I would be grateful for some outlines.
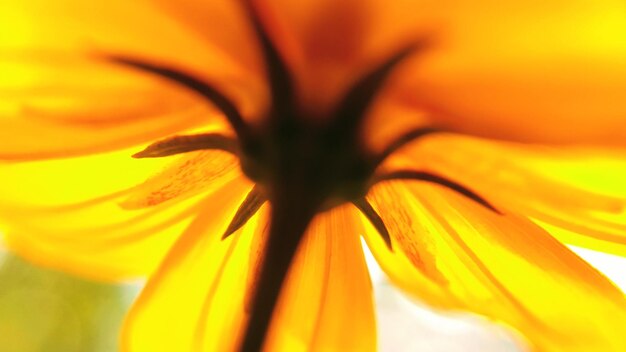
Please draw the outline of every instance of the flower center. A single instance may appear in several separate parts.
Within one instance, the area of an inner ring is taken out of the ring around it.
[[[294,115],[267,119],[265,124],[256,130],[248,137],[241,140],[240,158],[243,172],[252,180],[265,187],[271,192],[275,192],[278,188],[287,189],[291,187],[305,187],[323,202],[326,208],[364,196],[375,167],[371,156],[351,131],[338,128],[332,119],[318,120]]]

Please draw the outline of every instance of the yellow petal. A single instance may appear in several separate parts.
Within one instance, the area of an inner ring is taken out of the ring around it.
[[[358,218],[352,208],[345,206],[317,216],[309,229],[287,278],[286,289],[281,295],[279,305],[265,349],[269,351],[376,351],[376,329],[374,317],[372,291],[357,230]]]
[[[359,70],[363,70],[361,51],[368,29],[370,1],[344,1],[340,3],[332,1],[301,1],[297,3],[281,0],[268,2],[269,9],[282,22],[278,24],[274,23],[275,28],[282,24],[282,28],[276,28],[273,38],[279,38],[278,45],[282,44],[283,53],[289,53],[293,55],[286,55],[296,72],[295,76],[301,89],[301,98],[308,109],[328,109],[339,97]]]
[[[585,142],[601,144],[624,144],[626,138],[623,126],[626,113],[626,69],[623,64],[626,57],[626,4],[618,0],[584,1],[504,1],[487,0],[477,4],[473,1],[444,2],[440,7],[440,24],[435,33],[438,43],[435,49],[398,76],[398,94],[404,96],[409,104],[428,110],[433,116],[433,122],[455,131],[491,137],[526,141],[558,143]]]
[[[0,73],[3,79],[0,85],[0,134],[7,150],[0,150],[0,157],[17,159],[77,154],[113,149],[162,137],[182,129],[216,119],[214,110],[207,111],[208,104],[187,93],[182,87],[159,80],[146,73],[134,73],[102,63],[107,56],[126,57],[172,68],[193,75],[215,87],[232,100],[244,116],[257,114],[262,102],[263,85],[243,63],[233,61],[208,41],[185,28],[168,13],[149,0],[139,0],[132,3],[116,0],[97,3],[74,0],[62,0],[52,4],[42,0],[0,3],[0,30],[8,35],[0,36]],[[60,141],[74,141],[75,147],[58,145]],[[23,136],[19,141],[14,135]]]
[[[173,249],[157,274],[150,282],[128,317],[124,332],[124,351],[215,350],[232,350],[236,348],[245,323],[251,290],[254,286],[255,267],[259,262],[256,257],[265,235],[267,215],[263,208],[241,230],[224,240],[220,239],[227,223],[211,221],[210,215],[220,218],[233,217],[236,203],[243,197],[235,197],[231,192],[223,194],[219,201],[204,210]],[[354,216],[344,209],[320,216],[307,234],[289,274],[285,290],[281,295],[277,314],[274,318],[266,348],[270,351],[338,351],[353,350],[366,351],[375,348],[375,329],[370,285],[358,237],[355,233]],[[332,236],[330,232],[345,231],[344,236]],[[162,336],[158,341],[153,336]]]
[[[474,190],[507,212],[514,212],[526,215],[542,222],[574,232],[555,232],[558,238],[568,243],[622,255],[626,255],[626,188],[620,176],[626,172],[626,159],[623,152],[582,148],[552,148],[482,140],[451,135],[432,137],[405,147],[389,160],[386,167],[395,168],[423,168],[457,181]]]
[[[173,247],[157,273],[152,277],[128,316],[124,328],[122,343],[122,351],[214,351],[235,349],[244,316],[243,298],[246,291],[250,242],[257,230],[260,215],[256,216],[240,230],[225,240],[221,240],[222,233],[249,189],[244,183],[235,188],[226,188],[214,195],[213,202],[207,203],[190,226]]]
[[[251,22],[244,9],[243,3],[235,1],[171,0],[155,0],[154,5],[189,33],[193,34],[192,38],[200,38],[205,52],[203,56],[192,56],[180,67],[189,67],[202,76],[210,83],[236,102],[245,118],[250,119],[258,118],[262,114],[266,104],[267,90],[264,73],[266,68],[260,51],[258,39],[252,29]],[[180,52],[173,52],[163,56],[154,56],[162,60],[175,63],[180,62]]]
[[[36,58],[13,57],[9,60],[0,60],[0,73],[3,77],[0,88],[0,159],[18,160],[73,156],[83,154],[114,150],[149,141],[201,124],[224,126],[224,122],[216,111],[180,88],[128,70],[74,56],[50,54]]]
[[[389,252],[378,236],[366,222],[367,241],[383,268],[400,286],[431,304],[442,308],[469,310],[514,327],[527,337],[534,351],[620,351],[626,348],[625,334],[626,304],[624,295],[603,276],[557,241],[531,222],[521,217],[510,215],[499,215],[450,191],[403,181],[393,181],[375,187],[368,197],[386,223],[397,223],[402,226],[390,226],[392,237],[397,245],[395,252]],[[425,268],[437,275],[424,275],[425,269],[415,265],[410,255],[400,243],[411,242],[421,251],[431,254],[420,256]],[[397,215],[404,213],[413,215],[408,219]]]
[[[179,67],[188,68],[205,73],[210,73],[210,77],[234,78],[233,75],[241,74],[241,69],[221,53],[211,42],[189,30],[173,17],[171,13],[158,6],[151,0],[138,0],[131,3],[121,0],[114,0],[103,2],[86,2],[78,0],[59,0],[53,4],[44,0],[26,0],[18,2],[3,2],[0,6],[0,27],[3,33],[11,33],[0,38],[0,50],[3,54],[20,50],[27,50],[39,52],[50,50],[65,50],[70,52],[129,55],[160,60]],[[171,3],[183,6],[183,2],[173,1]]]
[[[199,151],[185,154],[172,163],[165,169],[131,190],[128,198],[121,203],[124,208],[132,209],[153,206],[175,198],[188,197],[199,193],[218,189],[228,182],[242,175],[238,167],[237,159],[232,154],[220,151]]]
[[[7,245],[18,253],[37,263],[97,279],[116,280],[146,275],[152,272],[197,210],[201,198],[195,197],[183,202],[172,202],[148,209],[132,211],[121,208],[119,203],[128,197],[129,189],[163,167],[169,160],[161,159],[139,160],[129,157],[136,149],[101,155],[71,159],[1,165],[0,170],[0,228],[6,235]]]
[[[264,10],[271,15],[265,21],[278,45],[295,74],[302,103],[309,111],[320,112],[327,112],[356,80],[360,76],[388,59],[409,44],[414,44],[424,37],[425,30],[432,24],[433,4],[422,0],[398,0],[393,2],[374,0],[352,0],[339,2],[330,0],[313,1],[309,0],[294,2],[287,0],[272,0],[256,3],[265,5]]]
[[[168,0],[157,0],[153,2],[172,18],[196,35],[203,39],[208,47],[214,48],[223,55],[229,58],[238,66],[249,74],[256,75],[257,79],[262,77],[263,68],[264,64],[258,50],[259,49],[256,35],[253,31],[250,20],[247,15],[241,2],[231,1],[218,1],[184,0],[180,1]]]

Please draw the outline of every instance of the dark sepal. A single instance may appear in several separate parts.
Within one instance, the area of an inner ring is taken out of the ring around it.
[[[409,143],[431,134],[445,132],[444,130],[434,127],[421,127],[409,131],[401,135],[396,139],[389,145],[378,155],[376,157],[375,165],[377,166],[385,160],[386,158],[397,150]]]
[[[401,170],[377,177],[374,181],[374,183],[389,180],[412,180],[433,183],[447,188],[456,192],[494,212],[501,215],[502,213],[484,198],[475,192],[456,182],[432,173],[423,171],[405,170]]]
[[[293,79],[286,63],[282,58],[280,53],[270,38],[262,23],[257,10],[251,0],[244,0],[243,3],[244,8],[247,13],[260,44],[263,56],[272,99],[272,112],[271,116],[275,118],[288,118],[290,114],[295,108],[293,105],[294,101],[293,90]]]
[[[172,67],[169,67],[131,58],[119,56],[108,56],[109,61],[128,66],[144,71],[149,72],[177,83],[199,94],[218,108],[225,116],[239,137],[244,138],[248,133],[248,128],[244,120],[236,107],[229,99],[216,89],[200,79],[189,74]]]
[[[357,131],[359,126],[363,120],[375,97],[381,90],[383,85],[394,68],[407,57],[423,49],[426,45],[428,41],[424,40],[413,45],[407,47],[401,50],[384,62],[355,82],[342,99],[334,113],[333,120],[337,125],[338,130],[343,133],[348,130],[352,130]]]
[[[383,239],[389,250],[393,251],[392,243],[390,235],[388,230],[381,217],[369,202],[363,197],[352,202],[368,219],[378,232]]]
[[[142,151],[131,156],[134,158],[154,158],[167,156],[199,150],[220,150],[236,154],[238,147],[235,139],[218,134],[200,134],[194,135],[175,136],[158,141],[148,146]]]
[[[246,197],[239,207],[237,211],[223,235],[222,240],[227,238],[243,226],[261,207],[267,200],[266,197],[258,185],[255,185]]]

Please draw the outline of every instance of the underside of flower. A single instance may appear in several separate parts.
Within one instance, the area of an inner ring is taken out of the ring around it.
[[[236,137],[214,134],[177,136],[155,143],[133,156],[137,158],[161,157],[193,151],[210,149],[226,151],[237,156],[244,174],[256,184],[242,203],[222,237],[227,238],[240,228],[268,201],[273,205],[266,250],[251,308],[249,324],[244,334],[241,347],[241,351],[257,351],[261,349],[282,284],[298,245],[309,223],[317,213],[350,201],[369,219],[390,249],[392,245],[389,233],[382,219],[365,197],[371,186],[378,182],[396,179],[412,180],[437,184],[452,190],[497,213],[496,208],[479,195],[458,183],[427,171],[399,171],[377,174],[378,166],[392,153],[406,144],[441,130],[431,127],[417,128],[399,136],[381,152],[375,153],[366,148],[361,133],[362,126],[372,104],[382,89],[388,76],[403,59],[419,51],[425,43],[416,43],[398,52],[354,82],[326,118],[315,118],[298,105],[291,73],[264,29],[258,15],[250,1],[243,2],[262,48],[271,98],[271,103],[261,123],[254,126],[247,124],[235,105],[222,92],[198,78],[175,69],[128,57],[110,56],[112,61],[160,76],[176,83],[200,95],[220,110],[232,127]]]

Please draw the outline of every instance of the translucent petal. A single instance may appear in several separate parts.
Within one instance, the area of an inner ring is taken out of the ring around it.
[[[138,0],[131,3],[121,0],[114,0],[103,2],[86,2],[78,0],[59,0],[53,4],[43,0],[27,0],[16,2],[3,2],[0,6],[0,20],[2,32],[12,34],[0,37],[0,50],[2,54],[26,49],[33,54],[54,50],[62,50],[90,54],[113,54],[135,56],[160,60],[181,67],[200,71],[216,79],[233,79],[242,74],[243,65],[227,57],[206,38],[191,31],[169,11],[155,4],[153,0]],[[171,1],[170,5],[179,5],[182,9],[189,1]],[[238,45],[245,48],[249,45]],[[247,82],[241,79],[238,83]]]
[[[251,119],[258,118],[265,108],[267,95],[265,78],[264,74],[265,68],[258,43],[258,39],[252,29],[250,20],[247,16],[242,3],[237,1],[169,0],[156,0],[155,5],[187,30],[203,40],[205,47],[210,50],[213,55],[210,63],[206,59],[194,58],[193,65],[189,65],[208,78],[210,82],[215,83],[238,103],[244,117]]]
[[[626,58],[626,3],[618,0],[586,1],[503,1],[487,0],[478,5],[473,1],[443,2],[440,7],[439,24],[434,31],[437,42],[432,51],[397,75],[397,94],[404,97],[407,104],[430,111],[434,123],[459,132],[498,138],[537,142],[561,143],[586,142],[601,144],[623,144],[626,140],[623,125],[626,112],[626,70],[622,63]]]
[[[271,334],[265,349],[274,351],[376,351],[376,329],[373,309],[372,290],[357,230],[358,218],[352,207],[344,206],[318,216],[311,226],[288,276],[286,290],[282,294],[279,304],[278,315],[273,322]]]
[[[211,188],[207,187],[204,194],[180,202],[176,201],[140,210],[126,210],[119,204],[128,197],[131,188],[171,161],[164,159],[138,160],[130,158],[132,150],[81,158],[2,165],[0,171],[2,182],[0,186],[0,229],[5,233],[7,246],[30,260],[43,265],[98,279],[109,280],[126,279],[151,274],[203,202],[210,202]]]
[[[375,187],[368,197],[391,229],[391,234],[399,249],[392,253],[388,250],[366,221],[366,239],[384,270],[403,288],[437,307],[472,311],[509,325],[518,330],[527,337],[534,351],[560,351],[621,350],[625,348],[623,323],[626,318],[626,302],[623,294],[603,276],[532,222],[513,215],[499,215],[447,190],[401,181],[392,181]],[[421,263],[414,260],[411,252],[406,250],[408,242],[420,252]],[[403,214],[413,214],[407,220]]]
[[[386,167],[392,169],[409,168],[426,169],[459,182],[472,189],[505,211],[520,213],[571,232],[555,232],[556,236],[568,243],[622,255],[626,255],[626,188],[620,176],[626,172],[626,159],[623,151],[591,149],[582,147],[555,148],[488,141],[451,135],[432,137],[402,149],[388,161]]]
[[[8,35],[0,36],[0,73],[3,77],[0,87],[0,135],[3,141],[0,158],[29,159],[75,155],[110,150],[162,137],[188,127],[216,119],[215,111],[207,108],[208,104],[189,94],[185,89],[145,73],[135,73],[105,64],[109,56],[126,57],[166,66],[195,76],[220,90],[240,109],[243,115],[257,115],[262,102],[263,84],[243,63],[228,57],[204,38],[189,30],[162,8],[147,0],[129,2],[116,0],[98,3],[75,0],[61,0],[52,4],[43,0],[0,3],[0,30]],[[235,42],[235,47],[251,47]]]
[[[173,348],[187,350],[233,350],[237,346],[245,321],[258,258],[266,228],[266,210],[262,209],[246,226],[225,240],[220,239],[226,225],[208,221],[208,214],[228,218],[234,214],[235,197],[240,202],[243,196],[234,197],[232,192],[221,196],[219,203],[205,209],[176,245],[157,274],[150,282],[125,323],[124,351],[167,351]],[[344,209],[322,215],[316,220],[297,255],[294,266],[290,271],[285,291],[281,295],[277,314],[274,318],[266,349],[273,351],[317,350],[321,351],[370,350],[375,346],[374,321],[370,286],[358,236],[354,235],[354,217]],[[329,236],[329,231],[346,231],[345,236]],[[164,336],[158,342],[153,336]],[[339,309],[347,314],[337,314]]]
[[[0,88],[0,159],[22,160],[63,157],[114,150],[149,141],[203,124],[225,129],[225,124],[219,113],[180,88],[159,81],[153,78],[108,64],[100,63],[75,56],[49,54],[35,58],[24,58],[0,59],[0,73],[3,77]]]
[[[215,195],[212,202],[207,204],[175,244],[157,272],[151,279],[127,317],[122,338],[122,351],[223,350],[234,350],[244,315],[242,300],[246,291],[246,282],[250,242],[256,231],[259,216],[255,217],[237,233],[222,242],[221,235],[249,188],[240,186],[236,189],[224,189]],[[158,340],[153,336],[162,336]]]
[[[198,193],[217,189],[237,177],[242,177],[237,158],[230,153],[209,150],[187,153],[181,156],[162,171],[131,190],[129,196],[120,204],[126,208],[133,209],[153,206],[177,198],[193,196]]]
[[[265,4],[265,21],[282,52],[296,74],[300,97],[304,106],[315,113],[327,112],[357,78],[410,44],[414,44],[424,37],[425,33],[432,23],[434,2],[419,0],[400,0],[391,2],[375,0],[353,0],[338,2],[330,0],[313,1],[306,0],[296,3],[286,0],[272,0],[258,3]]]
[[[183,26],[204,40],[210,46],[215,48],[222,54],[228,57],[243,69],[260,77],[263,69],[263,63],[258,51],[257,39],[241,3],[228,1],[218,1],[184,0],[180,1],[168,0],[155,0],[156,5]]]

